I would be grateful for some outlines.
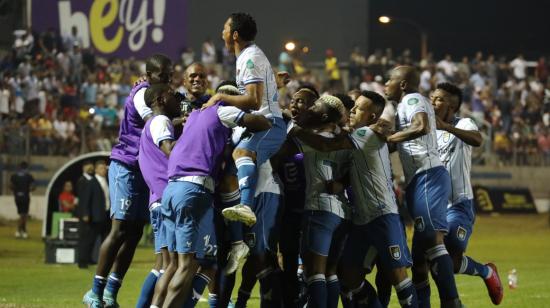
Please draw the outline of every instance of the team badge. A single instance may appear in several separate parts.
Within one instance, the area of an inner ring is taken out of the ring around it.
[[[464,241],[466,238],[467,234],[467,230],[464,228],[460,226],[459,226],[457,230],[457,237],[460,241]]]
[[[252,248],[255,247],[256,243],[256,240],[255,233],[248,233],[244,235],[244,240],[248,247]]]
[[[366,133],[366,130],[364,129],[361,129],[357,130],[356,134],[361,137],[364,137]]]
[[[400,247],[397,245],[391,245],[393,246],[389,246],[389,249],[391,257],[395,260],[399,260],[401,258],[401,254]]]
[[[423,217],[416,217],[414,221],[414,226],[415,230],[419,232],[423,232],[425,228],[425,226],[424,222]]]
[[[246,63],[246,67],[249,69],[253,69],[255,66],[252,60],[250,58]]]
[[[410,105],[414,105],[418,103],[420,101],[416,98],[411,98],[407,100],[407,104]]]
[[[449,143],[450,137],[450,133],[448,132],[444,132],[443,135],[443,142],[447,143],[448,141]]]

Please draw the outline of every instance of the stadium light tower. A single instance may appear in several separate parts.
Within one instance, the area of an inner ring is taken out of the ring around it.
[[[424,28],[419,24],[413,20],[397,18],[383,15],[378,18],[379,22],[383,24],[389,24],[393,22],[400,22],[411,26],[415,28],[419,32],[421,41],[420,53],[422,59],[426,58],[428,53],[428,37],[426,32]]]
[[[294,51],[296,47],[296,44],[294,42],[290,41],[285,44],[285,49],[290,52]]]

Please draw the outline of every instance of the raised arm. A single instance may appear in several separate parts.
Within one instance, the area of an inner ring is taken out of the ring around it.
[[[439,118],[436,118],[437,124],[437,129],[444,130],[454,135],[470,146],[478,147],[481,146],[483,140],[482,136],[480,132],[476,130],[467,130],[458,128],[444,121]]]
[[[271,122],[264,116],[262,115],[245,113],[242,117],[239,123],[239,125],[247,128],[252,132],[257,132],[267,130],[271,128],[272,126]]]
[[[257,110],[261,107],[264,89],[264,83],[261,82],[257,83],[253,83],[246,85],[246,94],[242,95],[232,95],[222,94],[218,93],[211,97],[207,103],[202,106],[202,110],[213,105],[219,101],[223,101],[226,105],[233,106],[245,111],[252,111]]]
[[[411,124],[408,128],[401,131],[395,133],[387,138],[388,142],[398,143],[415,139],[425,135],[430,132],[430,126],[428,117],[427,113],[423,112],[419,112],[414,115],[412,119]]]

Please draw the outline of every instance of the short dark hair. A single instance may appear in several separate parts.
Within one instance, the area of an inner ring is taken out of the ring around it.
[[[318,91],[315,87],[315,86],[309,83],[305,83],[301,85],[300,85],[297,90],[296,92],[300,91],[302,89],[307,89],[311,91],[312,91],[315,96],[315,99],[318,99],[320,96]]]
[[[462,90],[452,83],[444,82],[442,83],[437,84],[436,89],[439,89],[444,91],[457,98],[458,103],[457,107],[457,111],[460,110],[463,98]]]
[[[169,89],[170,91],[170,86],[166,84],[161,83],[159,84],[153,84],[149,86],[146,90],[144,94],[144,98],[145,102],[148,107],[151,107],[154,101],[161,97],[163,93],[168,91]]]
[[[107,164],[106,160],[102,159],[98,159],[100,160],[96,160],[94,164],[94,167],[97,167],[99,165],[107,165]]]
[[[335,94],[334,96],[338,97],[342,102],[345,108],[349,111],[354,107],[354,102],[352,98],[349,95],[341,93],[337,93],[339,94]]]
[[[82,166],[91,165],[93,165],[93,162],[90,160],[84,160],[82,164]]]
[[[166,55],[160,54],[154,54],[153,56],[149,57],[146,61],[146,71],[149,72],[157,72],[161,71],[162,67],[168,66],[172,66],[172,62]]]
[[[386,101],[383,96],[382,96],[376,92],[372,91],[361,91],[361,96],[365,97],[371,100],[373,103],[375,107],[375,113],[378,119],[379,116],[380,117],[385,107],[386,103]]]
[[[237,12],[230,15],[231,20],[231,24],[230,29],[232,34],[235,31],[239,33],[239,37],[244,41],[252,41],[255,39],[257,32],[257,28],[255,19],[251,15],[247,13],[241,12]]]
[[[28,163],[26,161],[22,161],[19,165],[19,168],[22,169],[27,169],[28,167]]]
[[[225,80],[221,82],[220,83],[217,87],[216,86],[215,92],[218,93],[230,95],[239,95],[239,93],[235,93],[232,91],[226,91],[225,89],[221,89],[222,87],[227,86],[231,86],[237,89],[238,89],[237,83],[235,81],[231,80]]]

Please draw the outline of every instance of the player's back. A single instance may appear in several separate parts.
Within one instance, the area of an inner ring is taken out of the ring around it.
[[[236,62],[236,80],[240,94],[246,94],[246,85],[254,83],[263,83],[264,88],[263,93],[262,104],[258,112],[266,116],[271,115],[275,117],[283,117],[278,102],[278,94],[275,76],[269,61],[261,49],[256,44],[251,44],[241,51]]]
[[[411,180],[415,174],[438,166],[442,166],[438,153],[437,143],[435,114],[432,106],[428,99],[418,93],[412,93],[404,96],[397,108],[397,127],[399,131],[410,128],[414,115],[421,112],[426,113],[428,117],[430,131],[427,134],[412,140],[403,142],[398,144],[399,155],[402,163],[407,185]]]

